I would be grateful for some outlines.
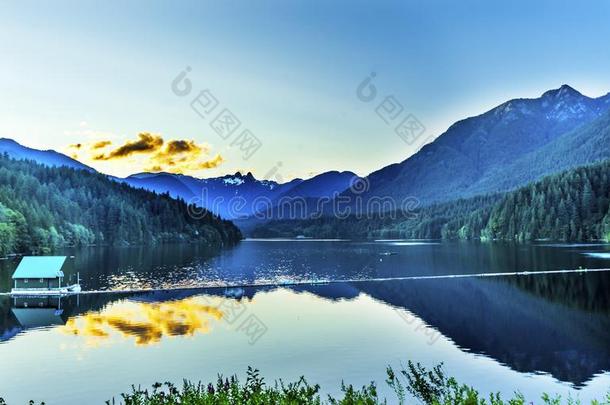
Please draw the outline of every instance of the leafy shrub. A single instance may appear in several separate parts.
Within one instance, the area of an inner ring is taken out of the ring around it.
[[[154,384],[150,390],[132,386],[132,393],[121,393],[119,404],[130,405],[321,405],[387,405],[387,400],[379,398],[376,385],[372,383],[360,389],[341,383],[342,398],[335,398],[329,395],[325,401],[320,394],[320,385],[310,385],[303,376],[298,381],[286,384],[282,380],[276,381],[271,387],[267,385],[258,370],[248,367],[246,383],[241,384],[236,376],[225,378],[219,376],[215,384],[193,383],[185,380],[180,389],[170,382]],[[517,391],[509,400],[502,399],[500,393],[491,393],[486,397],[470,386],[458,383],[455,378],[446,376],[441,363],[429,370],[420,364],[409,361],[407,367],[402,369],[397,373],[391,367],[387,368],[387,384],[394,390],[398,401],[393,400],[389,403],[410,404],[416,402],[427,405],[525,405],[526,401],[523,395]],[[544,393],[540,402],[545,405],[580,405],[580,401],[569,396],[564,403],[560,395],[552,396]],[[594,400],[590,405],[610,405],[610,393],[601,401]],[[117,405],[114,398],[106,402],[107,405]],[[7,405],[5,401],[0,397],[0,405]],[[29,405],[35,405],[32,400]]]

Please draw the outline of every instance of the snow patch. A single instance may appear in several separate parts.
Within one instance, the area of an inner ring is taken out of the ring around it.
[[[236,185],[240,185],[244,183],[245,181],[241,178],[234,177],[230,178],[223,179],[223,182],[226,184]]]

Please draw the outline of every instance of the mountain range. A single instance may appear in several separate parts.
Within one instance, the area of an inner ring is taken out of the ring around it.
[[[351,172],[330,171],[306,180],[297,179],[284,183],[280,183],[270,180],[258,180],[249,172],[245,174],[238,172],[234,174],[214,178],[200,179],[190,176],[165,173],[142,173],[133,175],[121,180],[137,188],[142,188],[159,192],[169,192],[171,196],[177,197],[207,208],[223,218],[232,219],[244,218],[256,214],[257,208],[273,206],[285,198],[295,197],[318,198],[335,196],[346,190],[357,176]]]
[[[557,89],[547,91],[538,98],[510,100],[482,114],[459,121],[417,153],[400,163],[392,164],[372,173],[366,177],[366,187],[356,193],[350,187],[358,178],[353,172],[327,172],[306,180],[298,179],[285,183],[280,183],[270,180],[258,180],[250,173],[238,173],[214,178],[202,179],[184,175],[165,173],[138,173],[123,179],[114,179],[135,187],[170,195],[202,206],[227,219],[243,218],[257,213],[256,201],[260,198],[273,205],[287,199],[302,197],[310,206],[322,198],[347,197],[368,200],[374,197],[401,199],[414,197],[424,205],[485,194],[508,191],[557,172],[610,158],[610,94],[597,98],[589,98],[566,84]],[[30,159],[49,166],[64,166],[92,171],[93,169],[55,151],[41,151],[25,147],[10,139],[0,139],[0,151],[19,159]]]
[[[258,206],[269,207],[286,198],[304,197],[313,199],[325,197],[331,198],[345,191],[358,177],[351,171],[329,171],[306,180],[296,179],[282,184],[272,180],[258,180],[249,172],[245,174],[239,173],[213,178],[202,179],[180,174],[161,173],[139,173],[123,178],[107,176],[116,181],[126,183],[133,187],[153,191],[159,194],[166,193],[175,198],[179,198],[207,208],[215,214],[227,219],[243,218],[255,214],[258,200]],[[0,153],[6,153],[12,158],[22,160],[27,159],[52,167],[62,166],[94,172],[94,169],[58,152],[51,150],[38,150],[24,146],[11,139],[0,138]]]

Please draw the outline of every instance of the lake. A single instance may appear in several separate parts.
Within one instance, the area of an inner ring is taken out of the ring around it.
[[[62,253],[73,255],[65,268],[68,280],[79,272],[84,290],[98,292],[65,298],[16,299],[0,295],[0,395],[13,405],[32,399],[52,404],[102,403],[130,389],[131,384],[146,386],[158,381],[215,380],[217,374],[244,376],[249,365],[259,368],[267,379],[295,380],[302,375],[321,385],[324,393],[337,394],[342,380],[360,386],[375,379],[381,393],[394,403],[392,394],[385,384],[385,366],[399,367],[410,359],[430,367],[443,361],[448,374],[485,392],[500,391],[507,397],[517,388],[535,402],[544,391],[582,399],[601,398],[610,387],[610,272],[547,273],[477,277],[468,276],[485,273],[540,272],[571,269],[601,269],[610,267],[610,245],[598,244],[569,244],[551,243],[523,244],[388,240],[384,241],[245,240],[235,248],[216,253],[195,245],[166,245],[151,247],[74,249]],[[0,261],[0,292],[8,292],[17,260]],[[156,291],[117,292],[144,289]]]

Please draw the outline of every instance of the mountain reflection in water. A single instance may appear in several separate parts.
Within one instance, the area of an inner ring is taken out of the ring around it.
[[[298,295],[308,294],[314,297],[312,303],[319,312],[330,305],[349,305],[367,296],[389,308],[412,315],[415,323],[404,322],[402,328],[414,330],[414,324],[423,325],[416,333],[428,333],[419,337],[430,345],[439,340],[453,343],[462,351],[486,356],[519,372],[531,374],[548,373],[560,381],[569,382],[576,388],[583,387],[596,376],[610,369],[610,273],[507,276],[490,279],[451,279],[378,282],[349,282],[325,285],[255,288],[244,288],[237,297],[221,289],[201,289],[122,294],[99,294],[68,298],[61,301],[61,309],[41,310],[49,304],[42,302],[21,303],[0,297],[0,341],[6,344],[33,329],[46,328],[79,338],[84,338],[84,346],[91,347],[115,344],[131,338],[138,347],[161,343],[168,337],[188,337],[207,334],[225,336],[218,328],[223,324],[230,324],[231,306],[240,305],[246,313],[255,311],[274,332],[287,328],[299,328],[298,317],[309,309],[289,308]],[[274,306],[265,310],[255,305],[255,295],[274,297]],[[317,324],[312,325],[329,333],[335,326],[321,315]],[[404,356],[409,356],[409,348],[406,344]],[[353,333],[368,334],[365,329]],[[374,317],[377,313],[367,313],[367,317]],[[336,345],[341,348],[341,342],[331,342]],[[431,353],[436,349],[430,346]]]

